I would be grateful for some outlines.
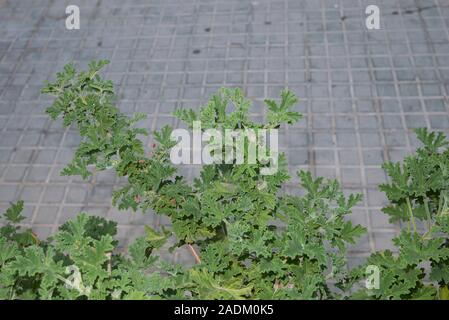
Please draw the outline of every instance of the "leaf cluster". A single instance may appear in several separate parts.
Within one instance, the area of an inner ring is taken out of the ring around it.
[[[20,212],[23,204],[20,202],[13,205],[3,216],[7,223],[0,231],[0,299],[102,299],[149,299],[174,298],[179,294],[178,285],[182,278],[182,270],[175,266],[166,267],[157,255],[151,254],[151,242],[142,237],[130,245],[127,254],[120,253],[116,248],[117,241],[113,239],[116,233],[116,223],[97,217],[89,216],[85,213],[80,213],[75,219],[63,224],[51,238],[41,241],[28,230],[22,231],[22,228],[16,225],[23,217]]]

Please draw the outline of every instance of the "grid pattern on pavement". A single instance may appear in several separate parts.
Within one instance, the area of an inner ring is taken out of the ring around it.
[[[380,210],[385,201],[384,195],[377,190],[377,185],[387,180],[380,164],[387,160],[398,161],[417,147],[412,128],[420,127],[449,132],[449,0],[225,0],[96,0],[72,1],[54,0],[0,0],[0,211],[4,211],[12,200],[24,199],[25,205],[26,225],[31,225],[38,235],[47,236],[60,224],[82,211],[114,219],[119,222],[119,236],[123,245],[142,232],[144,224],[158,225],[167,221],[152,214],[121,212],[111,206],[111,191],[122,183],[112,172],[101,172],[86,182],[77,177],[62,177],[58,174],[71,158],[80,138],[74,129],[63,130],[60,122],[51,122],[44,112],[50,101],[39,92],[44,80],[51,80],[66,62],[73,61],[84,68],[91,59],[110,59],[105,76],[114,81],[118,95],[118,106],[124,113],[143,112],[150,116],[142,125],[152,131],[166,125],[180,126],[170,113],[177,108],[197,107],[206,102],[209,96],[222,86],[241,87],[254,102],[252,116],[263,119],[263,98],[277,98],[281,90],[287,86],[301,98],[297,110],[305,115],[301,122],[282,131],[280,145],[286,152],[292,177],[297,169],[310,169],[314,174],[340,180],[346,192],[361,192],[364,198],[354,211],[353,220],[366,226],[370,232],[351,251],[354,261],[376,249],[389,248],[398,226],[391,225]],[[371,4],[379,5],[381,15],[381,30],[368,30],[365,26],[365,7]],[[66,30],[65,25],[65,8],[69,5],[79,5],[81,30]],[[293,178],[285,191],[298,192],[297,179]],[[197,174],[197,168],[186,167],[182,169],[190,178]],[[181,254],[176,259],[189,259]],[[145,144],[152,144],[150,136]]]

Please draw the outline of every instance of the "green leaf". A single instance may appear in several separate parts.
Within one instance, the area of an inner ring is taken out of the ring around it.
[[[2,237],[0,237],[0,269],[1,271],[1,266],[5,264],[9,261],[14,259],[19,253],[18,246],[14,243],[8,243],[6,239]]]
[[[22,214],[24,202],[22,201],[18,201],[18,202],[11,204],[11,205],[4,214],[4,216],[8,222],[15,224],[20,223],[21,221],[25,219],[25,218]]]
[[[164,229],[163,225],[162,227],[162,231],[158,232],[153,229],[147,225],[144,226],[146,235],[145,239],[152,248],[159,248],[164,245],[167,239],[171,236],[171,232]]]
[[[191,280],[198,285],[198,294],[200,299],[232,299],[239,300],[244,299],[250,294],[252,290],[252,286],[243,287],[236,281],[231,280],[227,282],[223,282],[219,280],[215,280],[213,276],[205,269],[189,269],[189,275]]]
[[[353,244],[356,242],[356,238],[357,238],[366,233],[367,229],[360,225],[353,226],[351,222],[352,221],[347,221],[347,222],[343,224],[343,227],[341,231],[341,238],[345,241]]]

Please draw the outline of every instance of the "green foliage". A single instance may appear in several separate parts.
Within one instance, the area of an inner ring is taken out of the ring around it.
[[[268,107],[267,119],[270,126],[277,127],[283,123],[292,124],[298,121],[301,116],[296,112],[290,110],[298,101],[296,96],[292,92],[288,90],[284,90],[281,94],[281,103],[278,105],[275,101],[267,99],[265,101]]]
[[[442,133],[428,133],[426,129],[418,129],[416,132],[419,139],[424,145],[416,151],[416,154],[406,157],[402,165],[399,163],[387,163],[383,165],[392,181],[388,184],[379,185],[380,190],[384,191],[392,204],[383,209],[390,217],[390,221],[409,221],[413,223],[412,219],[426,220],[427,223],[431,223],[434,218],[447,208],[447,204],[449,184],[449,149],[446,147],[448,143]],[[413,219],[410,214],[411,210],[413,214]]]
[[[360,200],[360,195],[351,195],[348,200],[343,195],[336,181],[326,181],[321,178],[313,179],[309,172],[302,171],[298,173],[302,181],[302,185],[307,192],[304,197],[285,196],[279,210],[280,219],[286,223],[286,230],[278,240],[280,254],[276,256],[285,262],[277,266],[271,261],[265,260],[265,267],[269,267],[270,275],[274,275],[276,279],[282,279],[281,286],[285,288],[293,285],[296,290],[286,290],[284,298],[299,298],[303,299],[318,298],[334,298],[327,285],[329,279],[339,283],[346,275],[346,246],[350,243],[355,243],[356,238],[365,232],[364,228],[359,225],[353,226],[351,222],[344,219],[351,211],[352,206]],[[319,290],[310,290],[315,287]],[[308,279],[305,284],[303,279]]]
[[[19,201],[12,204],[3,215],[3,220],[7,223],[2,227],[0,229],[0,237],[14,242],[17,246],[21,247],[33,244],[40,242],[30,229],[22,230],[16,225],[26,218],[22,215],[23,205],[23,201]]]
[[[88,176],[92,168],[98,171],[113,168],[119,176],[127,177],[128,184],[114,193],[112,202],[120,208],[155,212],[170,217],[172,229],[157,231],[146,226],[146,238],[135,243],[139,248],[144,242],[145,252],[154,254],[170,236],[176,241],[173,248],[187,246],[198,263],[183,274],[183,282],[175,289],[154,292],[160,295],[169,292],[176,296],[183,287],[188,297],[201,299],[290,298],[319,299],[337,297],[328,284],[342,279],[346,273],[346,247],[365,231],[363,227],[353,225],[345,219],[360,196],[344,197],[336,181],[314,180],[309,173],[299,172],[303,187],[307,192],[304,197],[278,195],[283,184],[290,178],[286,168],[285,156],[281,153],[277,172],[271,176],[260,173],[268,164],[264,162],[237,164],[233,163],[204,166],[198,178],[191,185],[178,175],[169,158],[171,148],[177,143],[171,139],[172,128],[167,126],[154,134],[155,142],[150,158],[145,156],[142,144],[138,139],[138,134],[146,134],[145,130],[133,128],[134,123],[143,117],[139,115],[129,119],[113,106],[114,92],[112,83],[101,78],[98,73],[106,61],[91,62],[88,72],[76,72],[73,65],[68,64],[53,83],[48,83],[42,92],[54,95],[56,99],[47,111],[53,119],[61,117],[65,126],[75,125],[83,138],[71,162],[62,174]],[[192,121],[200,120],[202,130],[249,129],[256,130],[279,128],[284,124],[293,124],[302,116],[293,110],[298,98],[291,92],[284,89],[279,100],[265,100],[267,107],[267,123],[256,123],[249,118],[251,102],[245,98],[239,89],[223,88],[208,101],[199,111],[180,109],[173,114],[192,128]],[[69,259],[84,270],[85,286],[91,287],[109,277],[102,267],[106,263],[105,254],[113,248],[111,233],[116,226],[106,225],[85,228],[87,216],[80,216],[73,225],[63,226],[55,237],[56,249],[64,252],[77,249]],[[132,247],[129,252],[136,257],[134,262],[139,266],[145,265],[140,254]],[[251,143],[246,136],[245,145]]]
[[[120,175],[126,175],[125,166],[117,167],[118,158],[122,160],[143,156],[144,151],[141,141],[135,137],[139,134],[146,134],[144,130],[131,127],[134,123],[142,119],[144,115],[138,114],[131,119],[120,113],[112,103],[114,96],[113,83],[102,79],[97,72],[109,62],[103,60],[98,62],[90,62],[88,72],[76,72],[72,64],[65,65],[63,72],[57,73],[57,80],[53,83],[49,83],[42,89],[42,93],[53,95],[57,98],[47,110],[52,120],[62,116],[64,126],[76,125],[83,139],[71,163],[63,170],[62,175],[80,175],[86,179],[90,174],[88,165],[95,165],[99,170],[114,166]]]
[[[115,223],[107,221],[102,218],[89,216],[82,212],[77,218],[64,224],[54,236],[44,241],[38,241],[34,235],[35,242],[23,243],[21,235],[30,231],[22,231],[12,224],[23,218],[20,214],[22,205],[19,203],[12,206],[16,219],[8,225],[15,231],[0,234],[0,299],[139,299],[175,298],[179,293],[177,282],[182,280],[182,270],[173,266],[166,269],[157,256],[149,253],[151,243],[143,238],[137,239],[129,248],[129,255],[120,254],[114,250]],[[11,218],[11,209],[3,215],[7,219]],[[166,275],[170,271],[170,278]]]
[[[61,174],[88,177],[92,171],[114,169],[118,176],[127,178],[128,183],[113,193],[113,203],[120,208],[154,212],[170,218],[171,228],[157,230],[145,225],[145,234],[129,246],[126,254],[117,249],[116,224],[99,217],[92,217],[82,213],[75,219],[66,223],[49,239],[40,240],[29,230],[21,227],[23,202],[14,203],[4,215],[5,225],[0,228],[0,298],[13,299],[330,299],[342,298],[363,299],[449,299],[449,144],[442,133],[432,133],[420,128],[416,133],[423,146],[401,163],[386,163],[384,167],[391,181],[380,186],[390,202],[383,210],[395,222],[406,225],[393,241],[397,250],[384,250],[372,254],[363,265],[349,271],[346,264],[347,247],[366,231],[362,226],[353,224],[347,219],[353,207],[360,199],[360,195],[344,195],[337,181],[314,177],[308,172],[298,171],[303,196],[281,194],[281,187],[290,179],[284,155],[279,155],[278,170],[272,175],[261,174],[268,164],[264,162],[237,164],[235,158],[225,164],[204,165],[197,179],[190,183],[180,176],[170,160],[170,150],[177,143],[171,139],[172,128],[167,126],[154,133],[155,142],[150,156],[146,155],[139,135],[147,135],[145,130],[133,126],[145,116],[126,117],[114,105],[114,91],[112,82],[101,79],[99,72],[107,61],[91,62],[88,72],[77,72],[70,63],[41,91],[55,96],[54,102],[47,110],[52,119],[62,118],[64,126],[77,126],[82,140],[71,162]],[[254,122],[249,116],[251,105],[239,89],[223,88],[198,110],[179,109],[173,114],[192,128],[194,121],[201,121],[201,130],[250,129],[255,131],[278,128],[297,122],[302,115],[294,111],[297,96],[285,89],[277,101],[266,99],[266,123]],[[187,248],[196,262],[192,267],[185,269],[161,258],[158,254],[167,247],[169,241],[172,245],[169,250]],[[359,283],[367,279],[366,269],[372,265],[379,269],[379,286],[372,289],[360,288]],[[245,147],[250,143],[249,137],[245,137]]]
[[[394,254],[388,250],[376,253],[370,257],[365,265],[353,271],[352,280],[364,278],[364,270],[368,264],[380,267],[381,280],[379,289],[367,290],[361,290],[353,297],[362,298],[393,299],[447,299],[449,279],[449,216],[448,203],[449,181],[449,154],[448,143],[442,133],[430,133],[425,129],[418,129],[415,133],[424,146],[417,150],[416,154],[406,157],[402,163],[386,163],[384,167],[390,177],[390,183],[381,185],[380,189],[385,192],[391,203],[382,210],[390,216],[390,222],[399,221],[408,225],[393,241],[397,248],[398,254]]]

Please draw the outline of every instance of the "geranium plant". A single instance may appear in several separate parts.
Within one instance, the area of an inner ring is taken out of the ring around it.
[[[82,213],[60,227],[57,233],[48,239],[40,240],[31,231],[19,228],[23,203],[18,201],[4,214],[5,226],[0,229],[0,298],[7,299],[331,299],[361,298],[366,299],[448,299],[449,227],[448,192],[449,170],[449,153],[444,135],[418,130],[416,135],[425,145],[401,164],[386,163],[384,167],[391,179],[390,183],[379,186],[391,202],[383,211],[391,216],[391,222],[404,222],[405,227],[394,241],[399,252],[381,251],[373,254],[364,264],[348,272],[346,256],[348,243],[353,245],[366,228],[351,223],[347,218],[360,195],[344,195],[337,181],[314,177],[307,171],[298,171],[303,196],[283,194],[281,186],[290,179],[284,155],[279,153],[273,174],[263,174],[270,164],[259,153],[254,162],[242,162],[237,159],[237,146],[216,144],[213,154],[227,161],[205,165],[192,184],[179,174],[169,155],[178,142],[173,137],[173,128],[166,126],[154,134],[154,143],[148,156],[140,138],[149,132],[134,125],[146,116],[140,113],[128,118],[116,108],[113,84],[99,75],[100,70],[108,61],[90,62],[88,71],[77,72],[72,64],[67,64],[52,83],[47,83],[42,92],[54,96],[54,101],[47,111],[52,119],[62,118],[64,127],[75,126],[82,138],[72,160],[63,171],[62,175],[79,175],[86,179],[95,171],[114,170],[118,176],[127,178],[127,184],[113,193],[113,204],[122,209],[140,210],[143,214],[151,211],[169,218],[171,227],[155,229],[145,225],[146,234],[139,238],[123,252],[116,249],[116,223]],[[295,123],[302,116],[293,109],[298,100],[292,92],[284,89],[279,100],[266,100],[266,122],[260,123],[250,120],[249,112],[251,105],[239,89],[224,88],[212,96],[208,103],[197,111],[181,109],[173,113],[189,127],[200,121],[202,131],[250,130],[257,133]],[[188,249],[195,263],[190,267],[178,265],[164,260],[158,253],[171,242],[170,250]],[[372,265],[378,269],[380,277],[377,286],[360,287]],[[243,159],[247,159],[252,142],[251,135],[243,138]],[[225,158],[230,147],[232,156]]]
[[[260,175],[261,170],[268,164],[258,161],[252,164],[216,164],[204,166],[198,178],[191,184],[177,174],[170,160],[170,150],[176,143],[171,137],[172,128],[167,126],[153,134],[156,141],[151,156],[147,157],[138,135],[148,133],[133,126],[143,115],[128,118],[114,106],[113,83],[102,79],[98,73],[107,62],[91,62],[88,71],[77,73],[72,64],[66,65],[54,83],[48,83],[42,91],[55,97],[54,103],[46,110],[53,119],[62,117],[64,126],[76,125],[82,138],[73,160],[63,171],[62,175],[80,175],[86,179],[94,167],[96,171],[112,169],[120,176],[127,177],[128,184],[114,193],[112,201],[122,209],[133,208],[168,216],[171,222],[171,230],[154,230],[147,225],[147,235],[129,248],[131,258],[113,254],[112,226],[94,234],[88,232],[90,224],[99,222],[82,214],[75,220],[62,227],[54,237],[44,242],[17,243],[14,237],[3,236],[2,244],[13,249],[0,263],[2,274],[8,274],[8,281],[2,284],[3,296],[19,297],[30,292],[24,289],[17,290],[17,282],[23,283],[22,279],[33,279],[32,292],[37,298],[137,298],[168,297],[206,299],[290,298],[325,299],[337,297],[337,293],[331,290],[329,284],[339,282],[346,276],[346,246],[364,232],[364,228],[344,219],[361,196],[351,195],[348,199],[343,195],[337,182],[314,178],[307,172],[298,172],[306,192],[304,196],[279,195],[280,188],[289,178],[283,154],[279,156],[279,169],[274,175]],[[179,110],[174,114],[189,125],[195,120],[201,120],[203,129],[266,129],[296,122],[301,115],[291,109],[298,100],[288,89],[282,92],[280,101],[267,100],[267,123],[257,123],[250,120],[248,114],[251,102],[243,97],[240,89],[221,89],[198,113],[191,110]],[[175,239],[175,247],[187,247],[197,263],[187,270],[161,262],[164,272],[160,273],[155,266],[155,253],[170,236]],[[69,271],[76,272],[75,287],[66,283],[64,274]],[[10,209],[17,213],[19,204]]]

